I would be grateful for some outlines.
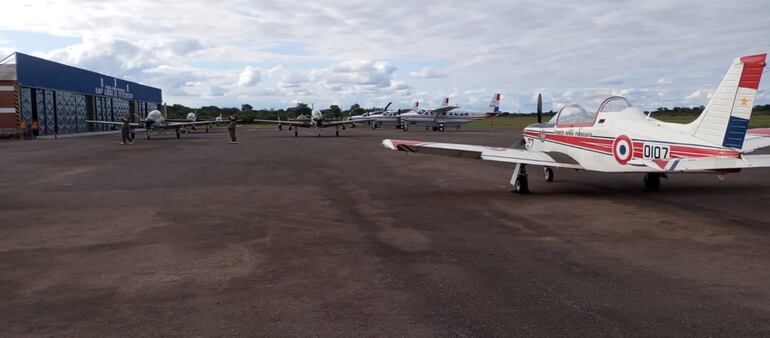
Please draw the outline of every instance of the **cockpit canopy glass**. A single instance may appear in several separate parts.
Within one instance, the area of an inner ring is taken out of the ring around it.
[[[548,122],[561,125],[567,125],[593,123],[598,112],[619,112],[632,106],[625,98],[618,96],[613,96],[609,97],[603,96],[584,99],[581,102],[569,104],[561,108],[559,112]]]

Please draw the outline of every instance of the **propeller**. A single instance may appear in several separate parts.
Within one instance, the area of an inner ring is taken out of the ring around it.
[[[542,95],[543,94],[539,93],[537,99],[537,123],[542,123]]]

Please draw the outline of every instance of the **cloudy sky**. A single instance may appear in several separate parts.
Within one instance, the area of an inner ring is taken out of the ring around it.
[[[643,107],[704,105],[734,57],[765,52],[770,48],[770,7],[766,0],[720,1],[484,1],[304,1],[92,0],[27,0],[4,3],[0,18],[0,55],[20,51],[162,88],[166,102],[193,106],[210,105],[240,106],[244,102],[263,108],[290,106],[299,101],[324,107],[330,104],[380,106],[392,100],[395,106],[407,106],[417,99],[429,106],[437,106],[445,95],[454,102],[466,108],[483,108],[497,90],[503,93],[503,111],[533,111],[535,94],[542,91],[548,109],[584,95],[621,94]],[[760,88],[758,103],[769,103],[767,80]]]

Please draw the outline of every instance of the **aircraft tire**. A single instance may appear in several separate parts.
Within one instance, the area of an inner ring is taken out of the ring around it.
[[[280,123],[278,126],[279,131],[282,131],[282,126]]]
[[[176,134],[176,138],[179,139],[180,139],[181,136],[179,130],[177,130]]]
[[[150,140],[150,135],[148,132],[146,135],[146,139],[149,140]]]
[[[445,130],[444,126],[443,125],[439,127],[439,132],[444,132]]]
[[[645,190],[649,191],[658,191],[660,187],[660,175],[656,173],[646,173],[644,177]]]
[[[549,167],[544,167],[544,177],[546,182],[553,182],[554,178],[554,174],[553,169],[552,169]]]
[[[339,131],[337,131],[339,130],[335,131],[335,136],[338,137],[339,137]]]
[[[437,130],[438,132],[438,127],[432,127],[432,131],[436,132]]]
[[[528,180],[526,175],[518,175],[516,179],[514,184],[514,188],[515,192],[522,194],[527,194],[529,193],[528,184]]]
[[[294,136],[297,137],[298,137],[298,133],[296,129],[294,131]]]

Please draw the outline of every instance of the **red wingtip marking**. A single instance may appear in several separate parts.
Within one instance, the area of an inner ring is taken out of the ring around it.
[[[758,89],[760,82],[767,54],[759,54],[757,55],[747,56],[740,58],[741,61],[744,65],[739,84],[739,87],[753,89]]]
[[[398,150],[399,150],[403,151],[405,146],[414,146],[419,145],[425,143],[420,141],[402,140],[391,140],[392,143],[394,147]]]

